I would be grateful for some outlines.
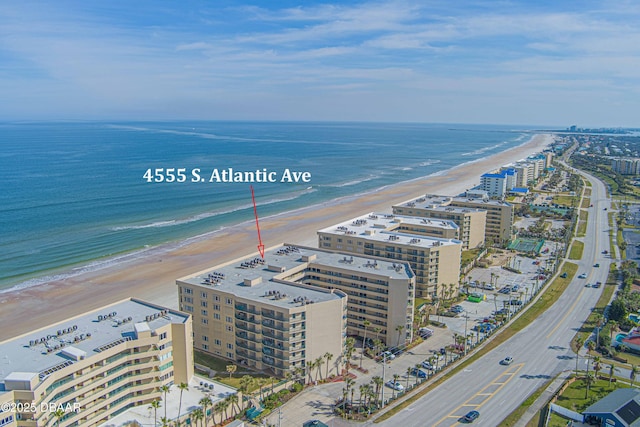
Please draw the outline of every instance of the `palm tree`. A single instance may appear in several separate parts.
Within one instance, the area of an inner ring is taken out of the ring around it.
[[[230,405],[230,401],[229,400],[225,398],[220,401],[221,403],[221,407],[224,412],[224,414],[225,420],[229,419],[229,417],[227,413],[227,409],[228,409]]]
[[[232,407],[232,411],[233,415],[234,415],[241,412],[241,408],[239,405],[239,400],[238,395],[234,393],[227,396],[226,398],[229,402],[230,406]],[[234,409],[234,405],[238,409],[237,413]]]
[[[152,425],[156,426],[157,424],[157,409],[160,408],[161,404],[159,399],[156,399],[152,401],[150,405],[150,408],[154,410],[154,424]]]
[[[406,370],[407,375],[406,386],[406,390],[408,390],[409,386],[409,382],[412,369],[413,368],[409,366],[408,368],[407,366],[407,372]]]
[[[170,387],[168,385],[164,385],[160,387],[160,389],[164,395],[164,400],[163,398],[164,404],[164,417],[166,420],[167,416],[166,412],[167,408],[167,396],[170,391]]]
[[[214,409],[213,418],[212,416],[215,425],[216,424],[215,419],[215,415],[216,413],[220,413],[221,417],[221,423],[224,421],[223,416],[223,412],[226,412],[226,408],[224,400],[219,400],[214,406],[213,411]]]
[[[578,374],[578,370],[579,352],[580,350],[584,344],[584,337],[582,336],[578,336],[575,341],[576,341],[577,350],[576,351],[576,377]]]
[[[230,379],[234,372],[235,373],[237,369],[237,365],[230,364],[232,365],[226,365],[226,372],[230,373],[229,374],[229,377]]]
[[[366,396],[367,390],[367,385],[364,384],[359,386],[359,407],[358,412],[361,412],[363,395],[364,396]]]
[[[181,408],[183,393],[186,390],[188,390],[188,384],[182,382],[177,386],[180,391],[179,406],[177,418],[177,426],[179,427],[180,423],[180,418]]]
[[[415,368],[417,374],[418,374],[420,370],[421,366],[421,364],[416,364],[414,368]],[[416,376],[415,385],[417,385],[419,380],[419,376],[417,375]]]
[[[328,352],[327,351],[324,355],[324,358],[326,362],[326,378],[330,377],[329,376],[329,363],[333,358],[334,357],[332,353]]]
[[[263,386],[267,384],[268,382],[269,381],[265,378],[258,378],[257,382],[259,387],[260,399],[262,402],[263,400]]]
[[[204,412],[202,408],[196,408],[196,409],[192,411],[190,417],[193,422],[194,420],[194,425],[198,425],[198,421],[202,421],[205,417]]]
[[[402,333],[405,327],[403,326],[405,325],[397,325],[395,329],[398,333],[398,344],[396,345],[400,346],[400,341]]]
[[[307,372],[309,380],[308,383],[312,383],[313,381],[313,375],[312,371],[316,368],[316,362],[315,360],[313,361],[309,361],[306,366],[307,366],[308,371]]]
[[[204,423],[206,427],[208,416],[208,412],[207,408],[212,405],[212,401],[210,397],[206,395],[206,397],[201,398],[198,403],[198,404],[202,406],[203,410],[204,418]]]
[[[375,394],[376,404],[377,406],[380,399],[380,392],[383,385],[383,378],[379,376],[373,376],[372,379],[373,384],[374,382],[375,388]]]
[[[611,387],[612,378],[615,371],[619,371],[619,369],[617,369],[613,363],[612,363],[608,365],[609,369],[609,386]]]
[[[586,389],[585,398],[587,400],[590,387],[594,380],[593,375],[592,373],[587,372],[586,376],[585,377]]]
[[[240,379],[239,384],[239,391],[244,395],[248,394],[249,389],[251,388],[255,381],[253,377],[249,375],[245,375]]]
[[[630,374],[631,387],[632,389],[636,378],[636,374],[640,371],[638,367],[636,365],[632,365],[631,367]]]
[[[363,322],[364,333],[363,336],[363,344],[360,361],[360,368],[362,368],[362,365],[364,354],[366,347],[366,342],[367,328],[371,325],[370,321],[369,321],[365,319]]]
[[[317,358],[316,358],[314,363],[317,370],[316,373],[316,383],[320,378],[321,380],[321,369],[323,361],[323,357],[321,356]]]
[[[165,417],[162,417],[161,419],[161,423],[162,427],[169,427],[170,425],[171,424],[169,419]]]
[[[60,424],[61,419],[64,417],[65,413],[66,412],[62,409],[57,409],[53,414],[56,418],[56,425],[59,426]]]
[[[395,400],[396,385],[398,384],[398,380],[400,376],[399,374],[394,374],[393,377],[394,384],[393,391],[393,397]]]
[[[594,364],[593,369],[595,372],[595,380],[599,379],[598,378],[598,374],[599,372],[602,368],[601,362],[601,358],[599,356],[595,356],[593,359]]]

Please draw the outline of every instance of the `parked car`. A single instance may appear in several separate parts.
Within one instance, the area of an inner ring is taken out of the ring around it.
[[[421,364],[424,369],[430,370],[434,370],[436,368],[428,361],[426,360],[421,363],[423,364]]]
[[[395,382],[391,380],[385,383],[386,386],[393,389],[397,391],[402,391],[404,390],[404,386],[399,382]]]
[[[490,332],[494,327],[494,325],[490,323],[480,323],[482,324],[478,324],[473,327],[473,330],[476,331],[484,333]]]
[[[501,360],[500,364],[505,365],[509,365],[513,362],[513,358],[509,356]]]
[[[434,331],[432,329],[424,327],[423,327],[419,329],[418,333],[421,337],[425,339],[431,337],[434,333]]]
[[[494,315],[507,315],[509,312],[509,310],[505,308],[502,308],[494,312]]]
[[[495,290],[495,287],[491,284],[485,284],[483,287],[484,290],[491,290],[489,291]]]
[[[395,355],[389,351],[385,351],[379,354],[381,359],[385,359],[385,357],[387,361],[396,359],[395,358]]]
[[[523,304],[521,300],[513,299],[509,301],[510,305],[518,305],[518,306]]]
[[[411,371],[411,375],[415,376],[419,378],[427,378],[427,373],[419,369],[415,368],[414,367]]]
[[[464,312],[464,308],[461,306],[459,305],[455,305],[451,307],[451,311],[455,313],[460,313]]]
[[[480,414],[479,412],[474,410],[467,413],[462,419],[463,421],[467,423],[471,423],[476,420],[479,416]]]
[[[508,286],[506,286],[504,287],[498,291],[499,293],[506,294],[510,293],[512,289]]]
[[[328,425],[318,420],[311,420],[304,423],[303,422],[303,427],[328,427]]]

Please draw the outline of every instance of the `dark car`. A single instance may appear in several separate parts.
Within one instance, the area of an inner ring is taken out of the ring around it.
[[[563,273],[559,276],[562,278],[566,278],[568,277],[568,273],[566,272]]]
[[[419,369],[415,368],[414,367],[411,371],[411,375],[415,376],[419,378],[427,378],[427,373]]]
[[[513,299],[509,301],[510,305],[521,305],[523,304],[521,300],[519,300]]]
[[[479,416],[481,414],[477,411],[469,411],[462,419],[463,421],[467,423],[471,423],[476,420]]]

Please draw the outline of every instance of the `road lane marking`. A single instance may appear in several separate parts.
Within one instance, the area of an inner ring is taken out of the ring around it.
[[[468,399],[462,404],[457,407],[448,414],[443,417],[433,425],[435,427],[450,418],[454,418],[459,419],[465,415],[463,414],[456,414],[460,409],[465,407],[477,409],[484,405],[487,402],[509,382],[510,382],[523,367],[524,363],[514,365],[511,369],[514,367],[517,368],[511,372],[508,371],[500,374],[496,377],[488,384]],[[499,386],[492,392],[486,394],[486,390],[494,386]],[[481,398],[479,403],[469,403],[478,397]],[[501,379],[506,376],[509,377],[505,380]],[[452,425],[457,425],[458,421]],[[466,409],[465,413],[469,411]]]

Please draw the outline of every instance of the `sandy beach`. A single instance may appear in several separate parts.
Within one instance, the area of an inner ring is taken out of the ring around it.
[[[167,251],[152,251],[149,256],[112,265],[106,268],[38,286],[0,295],[0,323],[6,326],[0,332],[0,340],[4,340],[70,317],[128,297],[135,297],[174,308],[178,307],[176,279],[232,259],[257,252],[257,234],[254,222],[248,222],[213,233],[206,237]],[[429,193],[455,195],[478,184],[481,174],[501,166],[524,158],[545,148],[552,140],[551,135],[537,135],[525,144],[473,163],[462,165],[440,174],[390,186],[371,192],[266,218],[261,218],[260,225],[262,240],[267,248],[285,242],[317,247],[316,231],[330,225],[371,211],[390,212],[392,204],[397,203]]]

